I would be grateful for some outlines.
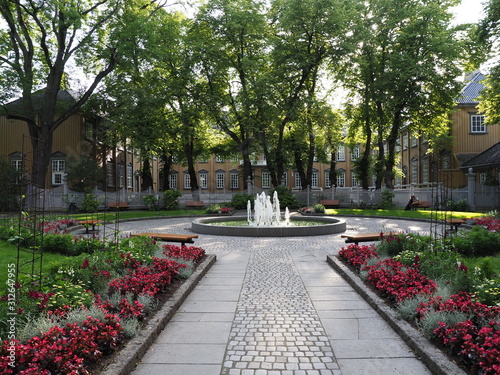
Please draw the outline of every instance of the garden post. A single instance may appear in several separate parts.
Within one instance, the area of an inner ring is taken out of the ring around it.
[[[467,198],[468,204],[471,210],[475,210],[475,179],[476,173],[474,173],[472,168],[468,168],[468,173],[466,173],[467,179],[468,177],[467,194]]]

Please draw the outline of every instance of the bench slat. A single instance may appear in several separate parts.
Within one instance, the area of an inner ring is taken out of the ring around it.
[[[397,234],[398,233],[390,232],[379,232],[377,233],[365,233],[347,234],[343,234],[342,233],[341,238],[346,238],[345,242],[348,243],[355,243],[357,246],[359,242],[368,242],[381,240],[382,237],[386,237],[388,236]]]
[[[186,243],[194,243],[193,239],[198,238],[198,235],[186,235],[176,234],[160,233],[144,232],[140,233],[131,234],[132,238],[133,237],[145,236],[157,240],[169,242],[180,242],[182,247]]]

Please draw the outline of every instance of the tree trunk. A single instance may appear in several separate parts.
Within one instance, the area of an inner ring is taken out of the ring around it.
[[[142,175],[142,179],[141,190],[144,191],[148,190],[148,188],[153,188],[153,180],[152,176],[150,163],[149,159],[145,159],[143,163],[143,167],[141,175]]]

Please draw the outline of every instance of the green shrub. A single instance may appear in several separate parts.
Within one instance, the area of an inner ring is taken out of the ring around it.
[[[317,213],[325,213],[325,206],[321,204],[315,204],[313,207],[314,212]]]
[[[417,252],[423,251],[428,245],[428,238],[410,233],[403,233],[391,235],[384,237],[380,243],[377,247],[377,252],[382,255],[393,257],[399,254],[404,251],[408,251]]]
[[[206,214],[218,214],[220,211],[221,207],[218,205],[214,205],[207,207],[205,211]]]
[[[85,193],[83,200],[81,203],[80,207],[80,211],[84,212],[91,213],[97,212],[99,204],[96,195],[88,193]]]
[[[301,204],[297,198],[293,195],[292,190],[287,188],[288,187],[281,186],[274,188],[270,193],[271,197],[273,196],[275,191],[278,193],[278,198],[280,202],[280,207],[283,208],[289,207],[287,208],[291,209],[297,208],[301,207]]]
[[[166,190],[163,194],[165,205],[166,210],[174,210],[178,208],[179,203],[179,199],[182,195],[179,189],[172,189],[170,190]]]
[[[477,256],[492,256],[498,253],[500,249],[500,233],[492,232],[478,225],[473,227],[470,231],[460,231],[453,239],[453,245],[455,250],[468,257]]]
[[[69,234],[48,234],[43,236],[43,243],[41,246],[42,251],[45,252],[57,253],[65,255],[75,255],[73,244],[73,236]]]
[[[393,199],[395,196],[394,192],[392,190],[385,188],[381,190],[382,204],[382,208],[385,209],[390,209],[394,207]]]
[[[463,199],[462,200],[456,201],[448,201],[446,205],[446,208],[451,211],[461,211],[463,212],[470,211],[470,208],[468,204],[467,200]]]
[[[253,207],[253,205],[255,198],[253,195],[244,193],[236,193],[233,197],[230,203],[230,206],[235,208],[236,209],[245,209],[248,207],[247,206],[249,199]]]
[[[158,199],[155,195],[151,194],[151,195],[144,196],[143,199],[144,204],[148,207],[148,210],[153,211],[155,211],[159,209],[160,205],[159,197]]]

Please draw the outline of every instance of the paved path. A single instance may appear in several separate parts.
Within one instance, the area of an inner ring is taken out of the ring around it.
[[[256,238],[201,235],[194,245],[204,247],[208,253],[217,255],[217,261],[184,303],[134,371],[133,375],[342,375],[425,375],[431,373],[383,320],[326,262],[327,254],[336,254],[345,243],[338,235],[280,238]],[[430,224],[418,222],[355,217],[346,219],[349,232],[370,232],[394,229],[428,232]],[[166,219],[121,223],[120,231],[163,231],[173,233],[190,233],[190,219]]]

